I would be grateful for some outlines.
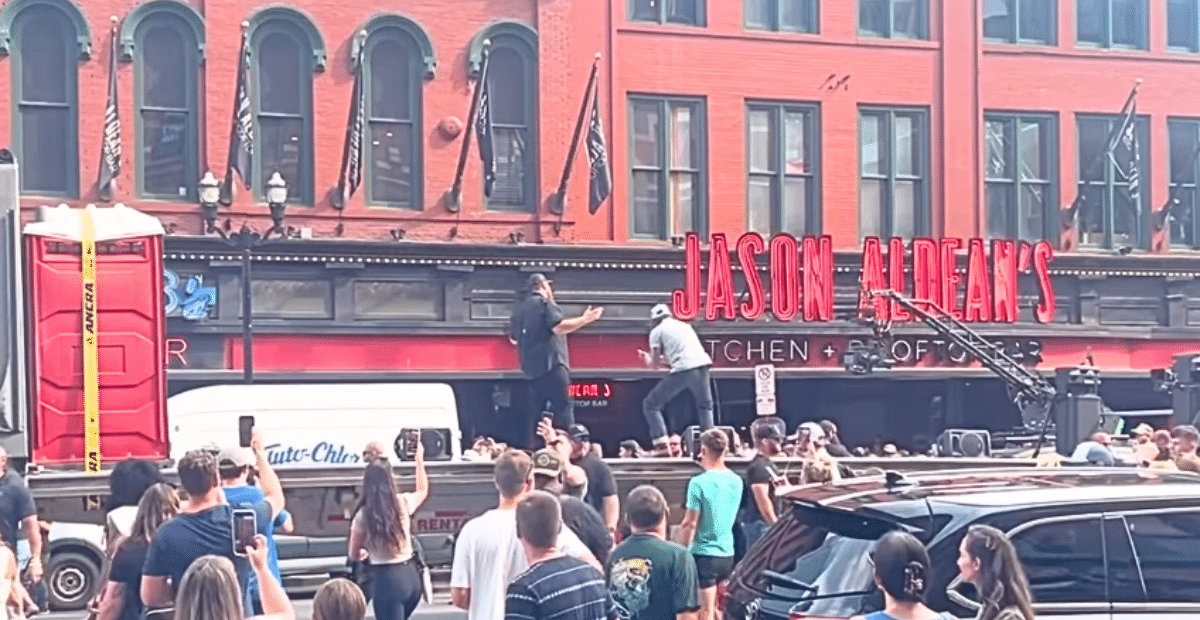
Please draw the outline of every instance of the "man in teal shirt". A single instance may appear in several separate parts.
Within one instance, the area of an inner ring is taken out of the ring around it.
[[[700,464],[705,471],[691,479],[688,485],[685,514],[679,530],[680,544],[689,545],[696,564],[701,602],[700,620],[711,620],[715,619],[716,586],[730,576],[734,565],[734,539],[733,530],[743,491],[742,478],[727,468],[724,461],[728,446],[728,438],[721,429],[708,429],[700,437],[701,453]]]

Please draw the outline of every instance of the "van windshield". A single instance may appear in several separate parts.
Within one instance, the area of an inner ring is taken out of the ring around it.
[[[799,601],[793,611],[820,617],[849,617],[882,608],[882,598],[878,593],[867,595],[858,593],[874,590],[871,567],[868,556],[874,542],[886,532],[897,527],[892,523],[858,515],[798,505],[782,517],[746,559],[743,575],[749,579],[752,588],[766,594],[769,599]],[[822,597],[846,592],[847,596]]]

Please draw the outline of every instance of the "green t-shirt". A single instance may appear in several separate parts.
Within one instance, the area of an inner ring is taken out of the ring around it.
[[[733,528],[740,505],[743,492],[743,481],[738,475],[728,470],[707,471],[692,478],[689,482],[687,492],[686,509],[700,511],[700,518],[691,550],[692,554],[715,557],[730,557],[734,555],[734,543]]]
[[[681,545],[663,540],[651,534],[635,533],[625,540],[611,553],[606,570],[608,589],[618,616],[621,620],[674,620],[678,613],[699,610],[697,570],[691,554]]]

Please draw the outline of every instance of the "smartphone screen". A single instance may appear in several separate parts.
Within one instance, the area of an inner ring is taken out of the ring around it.
[[[405,459],[414,459],[416,455],[418,442],[421,441],[421,434],[419,429],[402,429],[403,445],[403,455]]]
[[[255,420],[254,416],[239,416],[239,447],[250,447],[252,442],[252,432],[255,425]]]
[[[256,513],[252,510],[239,510],[234,510],[233,517],[233,541],[234,553],[238,555],[245,555],[245,548],[254,545],[254,539],[256,532]]]

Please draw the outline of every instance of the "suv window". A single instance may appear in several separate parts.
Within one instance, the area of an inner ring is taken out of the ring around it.
[[[1105,567],[1100,519],[1096,517],[1069,521],[1054,521],[1036,525],[1019,531],[1012,536],[1012,541],[1025,569],[1035,603],[1103,602],[1107,600]]]
[[[1130,534],[1144,577],[1147,600],[1151,602],[1200,602],[1200,511],[1130,515],[1126,516]]]
[[[1106,516],[1104,520],[1104,531],[1109,579],[1109,602],[1129,602],[1140,603],[1146,600],[1142,579],[1133,551],[1125,519],[1120,516]]]

